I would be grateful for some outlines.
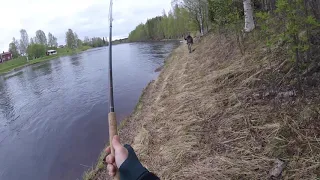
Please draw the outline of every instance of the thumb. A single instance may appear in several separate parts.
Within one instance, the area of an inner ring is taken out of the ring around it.
[[[120,137],[117,135],[116,134],[113,138],[112,142],[113,148],[116,150],[114,151],[118,151],[123,148],[123,147],[120,142]]]

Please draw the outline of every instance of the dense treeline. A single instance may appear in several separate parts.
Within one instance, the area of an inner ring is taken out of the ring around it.
[[[93,47],[98,47],[107,46],[109,44],[108,41],[107,42],[103,36],[103,38],[97,37],[91,38],[90,40],[90,38],[86,36],[84,39],[83,44],[83,45]]]
[[[129,42],[128,38],[124,38],[122,39],[117,39],[112,41],[112,45],[115,45],[124,43],[128,43]]]
[[[189,14],[186,8],[183,7],[176,4],[172,11],[167,14],[163,11],[163,15],[150,19],[144,24],[143,23],[139,25],[130,33],[128,37],[129,41],[141,41],[158,40],[167,39],[180,38],[187,34],[190,30],[191,31],[197,30],[196,26],[191,20],[190,22]]]
[[[46,55],[46,50],[48,49],[57,48],[58,44],[57,42],[57,38],[54,36],[49,32],[47,37],[45,33],[41,30],[37,30],[35,34],[35,37],[31,37],[29,40],[29,35],[25,29],[21,29],[20,32],[20,41],[19,41],[15,38],[13,38],[11,43],[9,45],[9,52],[11,52],[13,56],[13,58],[17,58],[20,56],[26,56],[30,59],[33,59],[42,57]]]
[[[90,38],[87,36],[85,36],[84,40],[79,39],[77,34],[71,29],[69,29],[66,33],[66,46],[71,49],[80,49],[84,46],[94,47],[92,48],[106,46],[108,45],[108,43],[104,38],[96,37]]]
[[[163,15],[150,19],[144,24],[138,25],[129,35],[129,41],[143,41],[167,39],[180,38],[191,32],[198,32],[203,35],[210,29],[215,30],[220,33],[227,33],[235,35],[239,47],[242,53],[245,53],[245,42],[248,37],[254,37],[256,41],[264,42],[269,50],[276,47],[282,46],[288,52],[284,52],[291,56],[294,63],[295,72],[297,73],[297,83],[301,84],[301,75],[318,68],[319,59],[320,39],[320,1],[316,0],[196,0],[172,0],[173,10],[166,14],[164,11]]]
[[[29,39],[29,35],[25,29],[20,29],[20,42],[14,37],[9,45],[9,52],[12,52],[13,58],[17,58],[20,56],[27,56],[30,60],[46,56],[46,51],[52,49],[57,49],[58,45],[57,38],[53,34],[49,32],[47,36],[42,30],[38,30],[35,32],[35,36]],[[86,36],[83,41],[79,39],[77,33],[72,30],[73,29],[69,29],[66,33],[65,39],[66,45],[59,47],[68,48],[66,52],[78,50],[83,50],[87,49],[91,47],[98,47],[107,46],[108,44],[104,37],[102,38],[98,37],[90,38]]]

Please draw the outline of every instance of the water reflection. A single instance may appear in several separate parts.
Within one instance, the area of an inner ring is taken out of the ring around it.
[[[50,62],[46,62],[39,65],[35,66],[32,67],[33,72],[34,71],[38,71],[37,70],[43,73],[39,74],[40,75],[46,75],[52,73],[51,63]]]
[[[38,81],[40,80],[34,80],[37,79],[39,77],[41,77],[41,73],[39,73],[36,71],[42,68],[38,66],[35,67],[27,68],[27,71],[26,71],[29,77],[29,82],[28,80],[29,86],[29,87],[31,90],[31,92],[37,97],[29,97],[32,98],[37,98],[41,97],[42,92],[43,90],[41,86],[41,83],[43,83]],[[49,74],[47,73],[45,72],[45,74]],[[45,67],[47,66],[42,66]]]
[[[76,79],[82,79],[84,74],[83,73],[84,68],[82,64],[82,59],[83,61],[82,54],[77,54],[72,56],[69,58],[69,62],[70,61],[72,66],[72,70]]]
[[[4,80],[6,80],[16,76],[21,76],[23,73],[23,71],[18,71],[20,72],[14,72],[5,76],[4,75]]]
[[[18,76],[17,81],[18,79],[19,85],[20,85],[22,89],[26,89],[27,87],[27,80],[25,75],[23,71],[22,72],[21,70],[22,74]]]
[[[100,48],[46,62],[27,67],[18,72],[13,73],[8,76],[0,76],[0,163],[0,179],[9,180],[31,179],[36,180],[60,180],[79,179],[86,169],[81,164],[92,166],[108,140],[108,127],[107,123],[108,107],[108,52],[106,48]],[[114,46],[114,78],[116,109],[119,120],[131,113],[137,103],[142,90],[158,74],[154,72],[174,46],[167,43],[137,43],[135,44],[123,44]]]
[[[161,59],[166,57],[167,56],[163,54],[159,54],[157,55],[153,55],[154,58],[158,58]]]
[[[57,71],[61,70],[62,66],[61,67],[62,62],[62,58],[57,58],[56,60],[52,60],[51,63],[52,64],[54,68],[52,68],[56,71]]]
[[[163,43],[159,42],[161,43],[158,43],[150,48],[149,47],[150,51],[149,54],[161,54],[165,53],[165,45],[167,44]]]
[[[81,55],[77,54],[72,56],[71,55],[70,61],[71,59],[71,64],[77,66],[81,65],[80,64],[80,61]]]
[[[11,96],[8,90],[8,86],[7,86],[5,81],[0,81],[0,115],[2,114],[6,120],[5,124],[9,123],[14,120],[15,114],[14,107],[12,101]]]
[[[173,41],[169,43],[167,42],[156,42],[152,43],[152,46],[149,46],[144,43],[135,43],[132,45],[138,45],[138,49],[140,56],[146,56],[151,57],[149,58],[153,60],[156,59],[162,59],[166,57],[170,53],[173,48],[178,46],[180,44],[179,41]]]

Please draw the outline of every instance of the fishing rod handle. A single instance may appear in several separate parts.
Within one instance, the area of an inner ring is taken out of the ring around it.
[[[108,114],[109,126],[109,140],[111,149],[111,153],[115,158],[115,151],[112,144],[112,140],[114,136],[118,134],[117,129],[116,113],[115,112],[111,112]],[[120,177],[118,169],[116,173],[116,174],[113,178],[113,180],[120,180]]]

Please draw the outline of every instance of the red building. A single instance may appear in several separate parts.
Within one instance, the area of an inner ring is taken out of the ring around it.
[[[12,58],[12,53],[10,52],[4,52],[0,54],[0,63],[4,62],[5,61],[11,60]]]

